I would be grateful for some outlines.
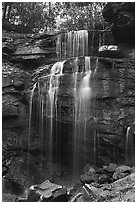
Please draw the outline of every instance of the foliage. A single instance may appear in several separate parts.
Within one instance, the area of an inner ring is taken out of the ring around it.
[[[7,22],[11,24],[13,26],[21,26],[23,29],[26,28],[30,31],[36,31],[34,32],[41,30],[47,31],[48,30],[62,30],[64,31],[86,29],[94,29],[98,28],[102,29],[104,24],[104,21],[101,13],[102,9],[105,4],[106,3],[84,2],[20,2],[5,2],[2,4],[3,14],[3,22]]]
[[[42,16],[43,10],[42,5],[41,3],[33,2],[22,2],[24,3],[15,2],[11,4],[11,8],[10,13],[8,7],[6,7],[7,3],[8,2],[4,3],[3,4],[3,9],[5,9],[5,6],[7,11],[5,11],[6,15],[3,14],[3,21],[9,22],[10,24],[24,27],[29,28],[27,29],[31,31],[34,30],[39,30],[43,24],[43,20]]]
[[[104,21],[103,17],[102,16],[102,10],[105,4],[106,3],[102,3],[84,2],[70,2],[66,2],[65,4],[64,2],[64,7],[62,12],[61,14],[61,18],[65,20],[62,21],[64,21],[61,25],[61,29],[70,30],[76,30],[89,29],[87,30],[96,29],[103,29]]]

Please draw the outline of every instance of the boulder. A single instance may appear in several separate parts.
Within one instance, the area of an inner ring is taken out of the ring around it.
[[[92,174],[88,175],[90,174],[85,174],[81,175],[81,178],[80,179],[82,183],[87,183],[88,184],[93,182],[97,182],[98,180],[98,175],[94,173],[95,174]]]
[[[124,202],[135,202],[135,173],[132,173],[130,174],[125,177],[118,180],[114,182],[113,181],[112,188],[112,193],[114,189],[115,195],[111,200],[111,202],[119,201]]]
[[[134,173],[133,173],[126,176],[112,183],[111,182],[111,186],[106,186],[106,184],[103,184],[102,188],[101,186],[102,192],[101,190],[97,200],[99,202],[125,202],[129,201],[130,202],[134,202],[135,200],[135,188]]]
[[[113,179],[116,180],[126,177],[126,176],[130,174],[126,172],[122,172],[116,171],[113,175]]]
[[[2,202],[15,202],[16,198],[16,196],[12,194],[8,193],[3,193],[2,196]]]
[[[19,195],[24,193],[24,187],[17,182],[15,182],[12,178],[10,179],[11,178],[7,179],[5,176],[4,179],[2,182],[3,187],[2,190],[3,193],[9,193],[15,195]]]
[[[9,182],[9,185],[7,185],[7,190],[14,189],[14,186],[20,186],[23,190],[23,191],[28,187],[29,187],[30,183],[31,185],[33,181],[33,172],[30,171],[33,169],[27,169],[27,155],[25,158],[21,157],[17,156],[19,157],[12,157],[12,160],[9,167],[8,171],[5,176],[5,178],[8,184]],[[36,167],[33,162],[31,162],[31,166],[32,168],[36,168]],[[26,158],[26,162],[25,160]]]
[[[115,173],[113,175],[113,179],[116,180],[120,179],[126,176],[132,172],[132,168],[128,166],[123,165],[118,167],[117,166]]]
[[[89,175],[95,174],[96,172],[96,171],[92,165],[90,164],[88,164],[84,167],[83,172]]]
[[[81,191],[82,193],[82,201],[85,202],[90,202],[95,201],[97,197],[99,192],[98,189],[92,186],[88,186],[85,184],[82,189]]]
[[[101,174],[103,175],[99,176],[98,181],[99,184],[110,183],[112,182],[112,180],[111,176],[110,176],[106,174]]]
[[[125,202],[129,201],[130,202],[134,202],[135,200],[135,175],[136,174],[132,173],[127,176],[111,183],[111,184],[106,183],[104,184],[99,185],[101,186],[96,187],[91,184],[85,184],[77,193],[73,200],[77,200],[76,201],[80,199],[81,202],[121,202]]]
[[[93,199],[97,199],[97,198],[102,191],[102,189],[100,188],[94,187],[93,185],[89,184],[85,184],[84,187],[85,187],[85,191],[86,191],[91,195],[95,198]]]
[[[116,171],[118,171],[123,173],[128,172],[126,173],[131,173],[132,172],[132,168],[128,166],[124,165],[122,165],[118,167],[117,166]]]
[[[68,201],[67,190],[65,187],[52,183],[48,180],[47,180],[41,184],[32,186],[31,185],[27,200],[29,201],[27,202],[39,202],[37,201],[42,202],[66,202]]]
[[[135,3],[133,2],[110,2],[108,3],[107,3],[102,12],[104,19],[112,24],[111,31],[112,29],[112,34],[114,38],[114,42],[120,44],[129,44],[133,46],[134,46],[135,40]]]
[[[103,166],[103,170],[106,172],[112,173],[112,174],[116,171],[117,167],[117,164],[111,163],[110,162],[109,166]]]

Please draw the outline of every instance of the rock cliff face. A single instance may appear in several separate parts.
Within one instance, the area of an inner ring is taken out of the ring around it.
[[[124,159],[125,161],[125,153],[127,133],[127,129],[133,128],[135,119],[134,112],[134,99],[135,101],[134,88],[135,84],[134,79],[134,60],[126,59],[118,59],[102,58],[90,57],[91,69],[94,75],[91,75],[90,80],[91,93],[90,104],[87,108],[86,123],[87,130],[86,139],[86,150],[87,160],[94,162],[94,158],[88,155],[93,155],[92,152],[94,150],[95,136],[99,138],[100,145],[95,147],[98,148],[96,161],[101,159],[100,155],[106,155],[111,162],[120,162]],[[58,92],[56,98],[56,106],[53,112],[54,130],[55,139],[59,133],[62,142],[62,148],[68,146],[64,152],[69,156],[73,145],[75,124],[75,110],[76,100],[74,94],[74,83],[77,84],[77,88],[79,91],[81,84],[81,67],[84,67],[85,61],[85,57],[79,57],[77,62],[78,70],[77,79],[76,83],[74,79],[74,74],[76,59],[69,60],[64,63],[63,75],[61,77],[60,75]],[[48,119],[50,125],[51,112],[50,109],[47,109],[49,101],[44,101],[44,111],[43,109],[44,125]],[[50,77],[42,78],[39,81],[41,88],[45,98],[48,93],[48,89],[44,88],[45,84],[49,84]],[[134,143],[133,141],[134,133],[133,129],[128,136],[132,141],[128,148],[128,154],[134,156]],[[84,123],[84,117],[81,112],[77,119],[77,123]],[[79,139],[82,143],[82,139],[84,136],[84,131],[83,134],[79,133]],[[34,101],[37,101],[38,96],[35,92]],[[38,120],[38,116],[34,115]],[[82,132],[82,125],[80,131]],[[82,121],[80,121],[82,116]],[[58,123],[58,127],[56,127]],[[133,162],[134,158],[131,163]]]
[[[52,33],[48,32],[44,34],[27,34],[9,33],[3,30],[3,42],[2,44],[3,58],[7,58],[10,62],[14,63],[19,63],[23,65],[24,65],[24,69],[30,69],[32,70],[44,64],[49,65],[47,64],[52,64],[58,61],[58,57],[56,47],[57,42],[59,39],[62,40],[62,45],[63,43],[63,39],[65,39],[67,35],[67,33],[55,33],[57,32]],[[89,46],[88,51],[88,55],[95,56],[98,54],[98,47],[103,44],[113,44],[113,40],[111,32],[107,31],[87,31],[88,35],[88,40]],[[74,32],[72,30],[72,36]]]
[[[3,51],[2,94],[3,105],[2,109],[3,131],[3,175],[6,176],[11,185],[18,182],[21,187],[21,191],[24,190],[23,186],[27,186],[41,182],[45,179],[53,178],[53,174],[48,170],[47,174],[43,173],[47,165],[45,163],[45,155],[49,154],[48,150],[49,146],[49,142],[52,134],[52,152],[54,160],[61,163],[67,162],[76,167],[78,164],[82,169],[86,162],[101,166],[111,162],[134,165],[135,143],[135,118],[134,114],[135,110],[135,62],[130,51],[134,49],[134,34],[128,30],[135,25],[133,17],[134,9],[121,5],[120,9],[115,5],[110,4],[104,10],[104,18],[108,21],[114,23],[112,33],[114,37],[114,41],[119,47],[118,52],[112,56],[110,53],[108,59],[105,55],[98,55],[98,48],[100,44],[105,43],[106,45],[113,44],[113,40],[108,38],[111,36],[106,32],[106,37],[102,37],[105,33],[98,31],[88,31],[88,38],[89,44],[88,51],[88,55],[90,63],[90,71],[89,86],[85,88],[90,88],[90,98],[88,98],[88,103],[79,106],[87,95],[82,92],[82,100],[78,99],[76,89],[80,92],[82,84],[82,79],[86,76],[85,63],[85,57],[77,57],[66,59],[63,65],[63,72],[58,78],[58,88],[57,93],[54,99],[54,106],[51,102],[53,98],[52,91],[49,99],[49,87],[51,80],[50,71],[54,62],[57,62],[56,46],[57,34],[29,35],[15,35],[11,33],[3,36]],[[30,158],[30,171],[27,173],[28,157]],[[32,90],[35,83],[37,84],[31,101]],[[63,33],[59,35],[63,38],[66,34]],[[30,102],[32,102],[32,109],[30,112]],[[85,117],[83,109],[87,109]],[[56,73],[52,79],[56,78],[58,73]],[[124,31],[125,37],[121,36]],[[22,164],[16,168],[18,163]],[[40,167],[43,162],[45,166]],[[31,119],[29,114],[32,111]],[[20,174],[23,168],[24,173]],[[77,158],[81,162],[77,163]],[[80,111],[76,108],[81,107]],[[126,19],[126,23],[122,18]],[[30,180],[26,180],[29,176]],[[36,168],[36,171],[31,170]]]
[[[26,100],[25,95],[25,87],[28,82],[30,79],[30,73],[19,68],[21,67],[17,66],[16,66],[8,62],[3,62],[2,81],[2,119],[3,121],[2,125],[3,143],[3,149],[8,150],[21,150],[23,146],[25,150],[26,148],[27,150],[27,142],[28,116],[28,110],[29,102]]]

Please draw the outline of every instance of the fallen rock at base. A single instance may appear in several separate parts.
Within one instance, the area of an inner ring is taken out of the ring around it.
[[[82,197],[82,202],[89,202],[90,200],[90,202],[95,200],[96,199],[96,195],[91,191],[90,193],[85,186],[83,186],[82,191],[82,195],[83,199]]]
[[[60,190],[55,191],[54,196],[51,200],[51,202],[67,202],[68,201],[68,197],[66,188],[62,187],[64,188],[58,189]],[[45,198],[44,200],[43,198],[43,203],[45,201],[46,202]]]
[[[97,182],[98,180],[98,176],[95,174],[87,175],[89,174],[83,174],[82,176],[81,174],[81,179],[80,179],[82,183],[87,183],[88,184],[93,182]]]
[[[120,172],[124,173],[128,172],[126,173],[131,173],[132,172],[132,168],[128,166],[124,165],[122,165],[118,167],[117,166],[116,171],[120,171]]]
[[[96,199],[97,199],[99,195],[102,191],[102,189],[101,188],[97,188],[90,184],[89,186],[89,184],[85,184],[85,186],[84,184],[85,190],[87,193],[88,194]]]
[[[117,166],[116,171],[113,175],[113,179],[116,180],[123,178],[128,175],[132,172],[132,168],[128,166],[123,165],[118,167]]]
[[[134,202],[135,200],[135,173],[131,173],[131,174],[110,184],[103,184],[102,187],[97,188],[95,187],[90,184],[85,184],[82,189],[82,196],[81,200],[87,202],[85,201],[92,202],[90,201],[101,202]]]
[[[123,178],[129,174],[130,173],[124,172],[125,173],[117,171],[113,174],[113,179],[116,180]]]
[[[88,174],[89,175],[96,173],[96,171],[92,165],[90,164],[88,164],[84,167],[83,172]]]
[[[118,164],[110,163],[109,166],[105,166],[107,165],[103,166],[103,170],[106,172],[113,173],[116,171],[117,165]]]
[[[131,202],[135,202],[135,173],[131,173],[131,174],[112,183],[112,192],[114,192],[115,193],[113,199],[110,200],[113,202],[117,201],[128,202],[126,201]]]
[[[68,200],[67,189],[64,187],[63,186],[52,183],[48,180],[47,180],[42,183],[43,184],[34,185],[30,187],[30,191],[29,192],[27,201],[30,202],[51,202],[49,201],[56,202],[67,202]]]
[[[135,200],[135,178],[134,167],[131,168],[130,166],[122,165],[118,166],[118,165],[114,163],[110,163],[109,165],[105,165],[101,168],[99,172],[97,173],[96,169],[98,168],[94,167],[92,168],[95,169],[95,173],[93,173],[90,175],[87,174],[91,166],[91,165],[87,164],[84,169],[85,175],[84,173],[81,177],[82,185],[83,185],[71,198],[71,202],[122,202],[134,202]],[[97,175],[97,180],[93,182],[93,178]],[[90,179],[92,180],[90,183]]]
[[[98,182],[99,184],[110,183],[112,182],[112,179],[109,175],[103,174],[100,176],[99,177]]]
[[[127,176],[112,183],[111,182],[111,186],[109,186],[103,185],[101,189],[103,190],[99,196],[98,201],[99,202],[107,201],[112,202],[130,202],[134,202],[135,200],[135,182],[134,177],[135,179],[135,174],[133,173]]]
[[[24,190],[22,186],[17,184],[18,183],[15,183],[12,179],[10,180],[11,179],[7,180],[4,175],[2,178],[2,202],[15,202],[16,197],[18,194],[18,196],[22,194],[23,194]]]
[[[15,200],[15,195],[14,195],[7,193],[3,193],[2,196],[2,202],[14,202]]]

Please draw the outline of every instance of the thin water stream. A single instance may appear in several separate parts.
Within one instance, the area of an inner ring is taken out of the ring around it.
[[[86,30],[82,30],[78,31],[71,31],[62,35],[58,36],[57,42],[56,46],[57,58],[59,61],[70,58],[74,57],[83,56],[88,56],[88,31]]]
[[[62,116],[62,107],[58,100],[58,93],[60,89],[60,80],[63,75],[63,71],[64,67],[65,60],[64,59],[68,58],[75,57],[74,64],[74,69],[72,73],[74,83],[72,88],[73,90],[73,98],[74,102],[73,113],[73,127],[70,134],[73,135],[72,140],[73,145],[71,158],[73,175],[77,174],[80,166],[86,162],[86,158],[87,132],[87,122],[89,118],[90,113],[90,109],[92,94],[91,80],[95,77],[98,65],[98,57],[97,59],[95,68],[91,69],[91,61],[88,55],[88,33],[85,29],[81,31],[72,31],[66,34],[64,39],[62,42],[62,36],[59,36],[57,42],[57,51],[58,59],[62,60],[63,58],[64,61],[56,62],[52,67],[50,73],[47,77],[39,79],[41,80],[45,80],[44,85],[38,84],[38,97],[39,125],[40,129],[39,133],[40,135],[41,145],[44,149],[44,143],[45,145],[46,153],[46,157],[52,164],[54,160],[61,161],[62,143],[64,135],[62,135],[62,129],[61,125],[57,125],[59,120]],[[30,126],[31,128],[32,103],[34,91],[36,87],[36,83],[33,88],[31,96],[30,109]],[[83,55],[85,62],[81,70],[78,63],[78,57]],[[93,137],[94,137],[94,151],[96,155],[96,131]],[[29,129],[29,135],[30,133],[30,128]]]
[[[38,98],[39,103],[38,107],[39,115],[39,125],[40,129],[39,133],[41,142],[41,146],[46,149],[46,159],[52,163],[55,161],[61,162],[61,158],[63,157],[62,153],[64,149],[70,154],[69,162],[71,163],[73,176],[75,176],[79,173],[80,166],[84,166],[86,163],[87,141],[89,141],[89,135],[92,137],[92,154],[91,156],[94,164],[96,165],[98,161],[100,138],[99,132],[96,127],[93,127],[96,122],[98,118],[98,114],[96,108],[96,100],[97,88],[96,83],[98,67],[99,64],[98,57],[96,58],[96,62],[92,65],[90,56],[88,56],[88,33],[85,29],[81,31],[71,31],[63,36],[64,35],[59,35],[57,42],[57,56],[60,61],[55,63],[52,67],[49,75],[46,76],[46,77],[39,79],[44,81],[44,85],[39,84],[35,83],[31,92],[30,107],[29,132],[28,147],[30,147],[31,123],[32,111],[33,97],[37,84],[38,86]],[[69,131],[71,131],[64,134],[64,129],[65,125],[58,121],[61,121],[63,117],[64,111],[62,107],[63,102],[60,102],[61,98],[57,98],[62,88],[61,80],[69,73],[65,73],[64,66],[66,58],[73,58],[73,71],[68,74],[73,75],[67,83],[69,88],[65,89],[67,96],[68,89],[72,90],[73,105],[72,108],[73,116],[71,121],[73,125]],[[65,137],[70,140],[71,145],[65,148],[70,148],[70,150],[65,149],[64,146],[66,144],[62,142],[65,141]],[[129,134],[130,128],[127,129],[126,144],[126,155],[127,153]],[[90,118],[92,118],[92,127],[89,133],[89,129],[87,128],[87,124]],[[84,60],[84,64],[79,65],[79,56],[82,56]],[[101,35],[99,35],[99,46],[101,46]],[[68,85],[73,83],[72,88]],[[69,139],[67,135],[71,135]]]

